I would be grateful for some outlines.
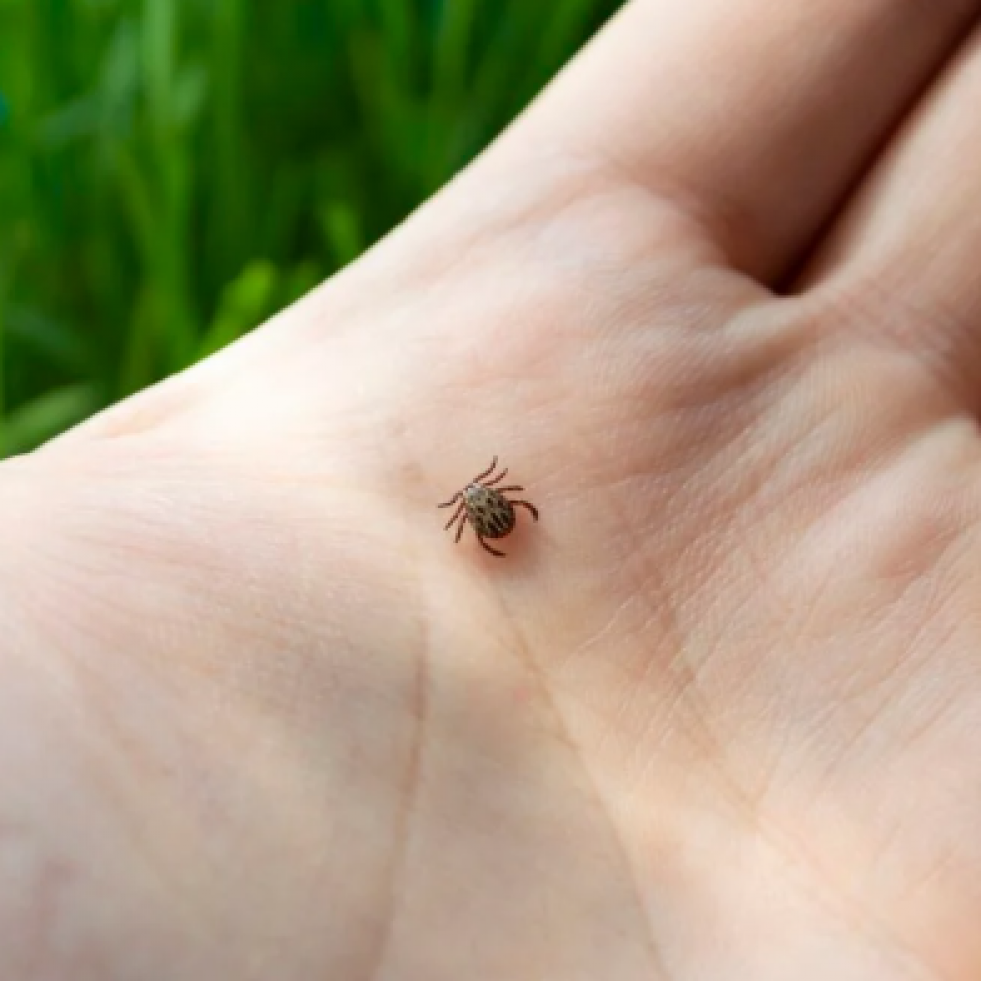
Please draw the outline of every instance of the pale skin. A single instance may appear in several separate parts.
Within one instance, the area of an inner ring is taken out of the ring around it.
[[[0,976],[22,979],[242,979],[378,981],[825,979],[965,981],[981,976],[981,387],[981,43],[969,39],[981,3],[947,0],[635,0],[483,159],[363,261],[237,346],[0,471]],[[484,554],[471,536],[455,547],[436,508],[497,453],[542,512],[542,522],[520,521],[503,560]]]

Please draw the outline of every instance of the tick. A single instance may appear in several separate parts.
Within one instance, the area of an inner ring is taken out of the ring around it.
[[[459,502],[455,512],[443,530],[449,529],[454,523],[459,522],[454,542],[459,542],[465,525],[469,520],[482,547],[494,556],[503,558],[505,554],[488,545],[485,539],[502,539],[513,531],[516,521],[515,506],[522,506],[530,511],[536,522],[540,519],[536,506],[524,500],[511,500],[504,496],[505,492],[524,491],[522,486],[497,486],[507,473],[507,468],[492,479],[487,480],[497,468],[497,457],[493,458],[492,465],[446,502],[437,506],[443,509]]]

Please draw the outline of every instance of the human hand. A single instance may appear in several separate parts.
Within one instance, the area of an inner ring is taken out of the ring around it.
[[[635,0],[543,99],[478,163],[363,261],[234,348],[0,471],[3,650],[0,660],[0,974],[13,978],[539,979],[976,978],[980,973],[981,682],[977,278],[981,55],[975,43],[953,58],[980,5],[857,0]],[[540,525],[520,520],[502,561],[444,536],[442,502],[496,454],[541,510]]]

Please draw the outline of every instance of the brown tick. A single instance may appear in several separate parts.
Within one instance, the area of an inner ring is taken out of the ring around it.
[[[479,542],[485,550],[498,557],[504,557],[504,553],[489,546],[484,538],[497,539],[506,537],[514,530],[516,519],[514,506],[519,505],[528,509],[536,521],[540,518],[537,508],[525,500],[509,500],[503,493],[510,491],[524,491],[523,487],[517,486],[495,487],[507,475],[507,468],[491,480],[486,480],[498,466],[496,456],[489,469],[473,479],[466,487],[459,491],[448,501],[437,506],[444,509],[459,501],[457,509],[444,530],[449,528],[459,520],[455,541],[459,543],[464,527],[468,520],[472,524]]]

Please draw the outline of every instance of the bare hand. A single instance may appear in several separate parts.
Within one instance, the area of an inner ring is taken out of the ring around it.
[[[981,4],[954,0],[635,0],[543,99],[473,168],[363,261],[238,346],[0,471],[0,777],[0,973],[4,978],[478,981],[572,979],[975,979],[981,975],[981,451],[976,422],[981,364],[981,49],[963,42]],[[497,454],[542,513],[503,541],[504,561],[485,554],[468,532],[456,547],[436,507]]]

